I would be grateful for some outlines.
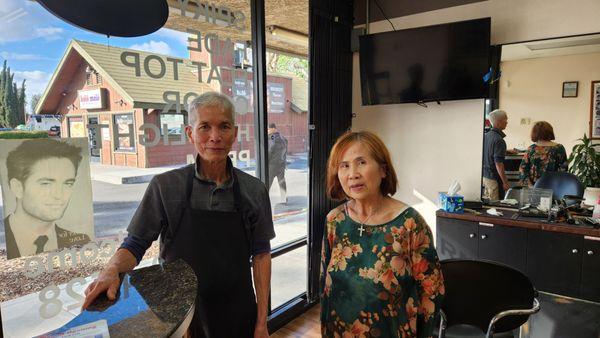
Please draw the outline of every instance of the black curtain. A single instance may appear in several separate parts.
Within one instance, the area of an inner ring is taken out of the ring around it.
[[[312,0],[310,6],[309,14],[310,20],[310,91],[311,95],[310,110],[311,137],[310,150],[310,174],[309,211],[309,285],[308,292],[309,302],[318,301],[321,245],[326,214],[334,205],[326,196],[326,166],[329,150],[337,138],[351,127],[352,111],[352,54],[350,46],[353,23],[353,3],[349,0]]]

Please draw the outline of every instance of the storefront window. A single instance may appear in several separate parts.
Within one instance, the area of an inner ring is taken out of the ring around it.
[[[160,115],[161,135],[180,135],[184,132],[185,122],[185,115],[181,114],[171,114],[163,113]]]
[[[135,146],[134,127],[133,114],[118,114],[114,116],[115,143],[115,150],[122,151],[135,151]]]
[[[14,177],[7,161],[12,151],[24,144],[34,150],[44,149],[25,140],[0,140],[0,181],[2,189],[2,205],[0,217],[0,296],[3,337],[35,337],[60,327],[80,314],[84,289],[103,268],[127,235],[127,228],[153,176],[195,162],[197,149],[187,139],[183,127],[188,123],[187,104],[202,93],[213,91],[229,96],[235,107],[235,121],[238,133],[229,155],[234,166],[255,177],[258,163],[256,135],[268,128],[255,116],[254,79],[255,66],[252,56],[251,10],[248,2],[239,0],[208,4],[203,1],[169,1],[169,17],[163,28],[150,35],[132,38],[109,37],[83,30],[60,20],[35,1],[9,0],[0,9],[0,28],[10,24],[11,30],[0,29],[0,73],[12,79],[15,119],[0,118],[0,127],[46,131],[54,142],[51,150],[64,149],[70,156],[56,155],[53,163],[34,159],[31,167],[44,166],[43,172],[59,175],[51,180],[63,182],[47,191],[61,191],[64,201],[47,207],[46,224],[66,231],[26,241],[19,257],[9,253],[24,235],[18,228],[8,236],[10,226],[18,223],[18,214],[23,202],[17,184],[28,184],[26,177]],[[306,219],[308,204],[308,159],[307,78],[296,80],[296,76],[279,65],[276,70],[269,70],[267,101],[269,121],[279,123],[288,143],[287,205],[280,197],[277,183],[270,191],[276,239],[271,242],[272,248],[306,236]],[[286,269],[283,257],[274,262],[272,290],[273,308],[306,291],[305,283],[298,279],[291,286],[288,282],[306,269],[305,248],[293,251],[294,269]],[[158,263],[159,246],[155,240],[138,266],[147,266]],[[269,39],[267,50],[283,50],[287,56],[297,47]],[[292,58],[300,60],[302,70],[308,53],[303,46]],[[17,172],[39,172],[22,167]],[[0,98],[8,85],[1,83]],[[70,243],[59,246],[59,237]],[[278,20],[279,27],[287,20]]]
[[[298,243],[302,245],[273,259],[272,296],[272,308],[277,308],[291,299],[305,293],[307,289],[306,273],[308,266],[307,246],[309,195],[309,92],[308,77],[309,73],[308,60],[308,1],[297,1],[282,13],[276,0],[265,0],[266,22],[265,30],[268,49],[266,53],[267,67],[267,101],[268,113],[267,124],[269,148],[268,157],[269,178],[268,183],[271,204],[275,218],[275,227],[277,236],[272,242],[272,247],[287,247],[291,244]]]
[[[85,137],[85,130],[84,126],[83,119],[82,117],[69,117],[68,120],[69,132],[69,136],[72,137]]]

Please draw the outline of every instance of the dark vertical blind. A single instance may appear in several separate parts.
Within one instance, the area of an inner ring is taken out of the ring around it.
[[[334,205],[326,196],[326,165],[329,151],[338,136],[350,128],[352,115],[351,109],[352,101],[352,53],[350,49],[351,33],[353,25],[353,1],[331,0],[313,0],[310,5],[310,82],[310,123],[315,127],[311,129],[310,159],[309,224],[309,283],[308,296],[310,302],[318,300],[321,244],[326,214]]]

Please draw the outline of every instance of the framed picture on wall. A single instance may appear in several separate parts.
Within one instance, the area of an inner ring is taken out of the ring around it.
[[[590,115],[590,139],[600,139],[600,81],[592,81],[591,86],[591,92]]]
[[[573,98],[577,97],[578,93],[578,81],[569,81],[567,82],[563,82],[563,86],[562,97],[565,98]]]

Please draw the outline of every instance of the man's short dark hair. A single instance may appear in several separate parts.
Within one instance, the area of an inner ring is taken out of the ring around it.
[[[275,129],[276,129],[276,124],[274,123],[270,123],[268,126],[268,128]]]
[[[49,139],[26,140],[9,153],[6,160],[7,172],[8,180],[15,178],[23,183],[31,174],[31,169],[38,161],[50,158],[66,158],[72,162],[75,168],[76,174],[79,164],[82,161],[81,148],[67,143]]]

